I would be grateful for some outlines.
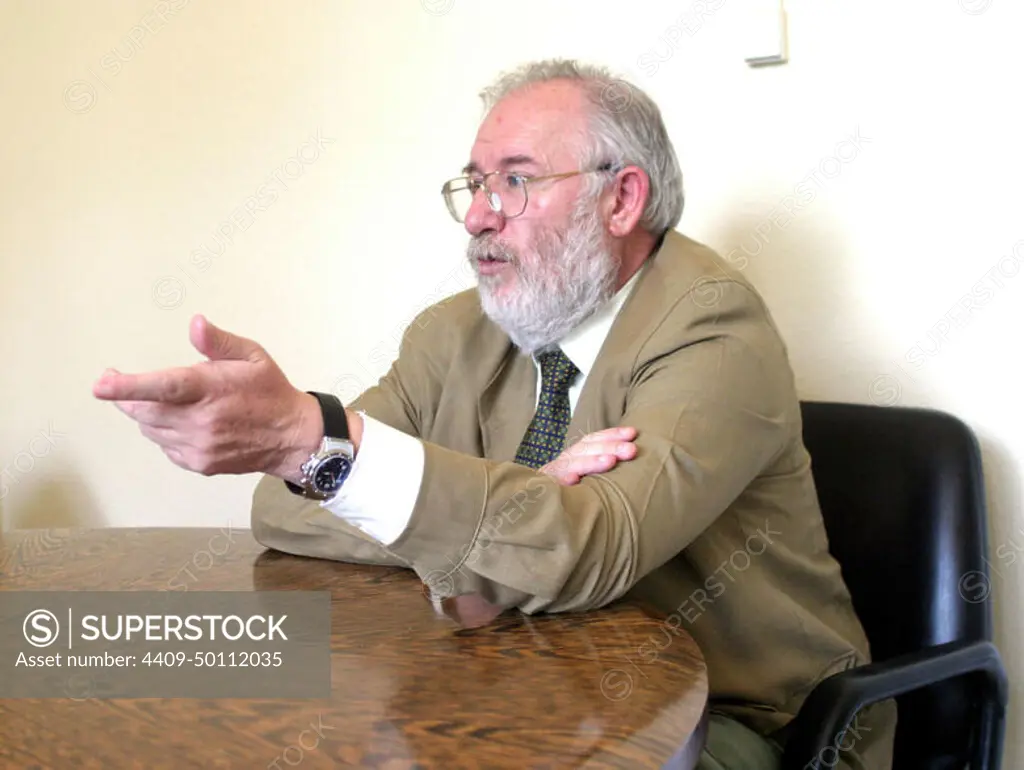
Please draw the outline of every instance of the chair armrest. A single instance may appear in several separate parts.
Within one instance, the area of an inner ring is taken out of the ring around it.
[[[982,676],[1000,718],[1005,710],[1008,698],[1007,676],[997,649],[988,641],[956,641],[935,646],[884,661],[863,665],[834,675],[824,680],[811,691],[790,727],[782,765],[783,770],[803,770],[838,740],[861,708],[933,684],[967,674],[975,673]]]

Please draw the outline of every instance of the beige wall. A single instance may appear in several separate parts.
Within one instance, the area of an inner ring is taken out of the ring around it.
[[[1017,680],[1024,671],[1021,653],[1024,521],[1021,511],[1024,434],[1019,378],[1009,368],[1018,355],[1024,293],[1024,152],[1018,115],[1022,10],[1013,0],[789,1],[792,62],[784,67],[751,71],[743,64],[741,0],[707,0],[705,18],[694,16],[691,0],[636,3],[526,0],[339,0],[301,3],[96,0],[88,3],[5,0],[0,7],[0,110],[4,116],[0,152],[0,321],[3,493],[0,520],[5,528],[56,525],[246,525],[252,477],[206,479],[174,468],[115,408],[91,399],[90,385],[106,366],[139,371],[194,362],[186,327],[193,312],[265,344],[297,384],[352,395],[382,373],[397,349],[398,332],[416,309],[471,284],[460,257],[465,235],[447,217],[437,190],[465,162],[479,113],[475,93],[498,69],[535,56],[568,55],[600,60],[631,76],[661,102],[684,167],[688,200],[681,229],[734,256],[762,290],[787,335],[803,396],[932,406],[951,411],[973,425],[983,445],[989,483],[999,640]],[[1013,724],[1008,767],[1024,763],[1023,729]]]

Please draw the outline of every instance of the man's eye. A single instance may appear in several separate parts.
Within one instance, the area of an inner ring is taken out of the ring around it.
[[[469,179],[467,182],[467,189],[475,194],[482,186],[482,182],[477,179]]]
[[[509,188],[518,188],[524,185],[526,180],[524,176],[517,174],[506,175],[506,183]]]

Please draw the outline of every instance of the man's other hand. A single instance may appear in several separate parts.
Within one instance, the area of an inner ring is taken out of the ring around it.
[[[636,428],[623,426],[606,429],[588,434],[564,451],[554,460],[542,467],[541,471],[555,478],[563,485],[573,485],[578,483],[583,476],[607,471],[615,467],[619,461],[634,459],[636,452],[635,440]]]
[[[261,345],[218,328],[198,314],[190,323],[190,342],[207,360],[191,366],[138,374],[123,374],[109,368],[93,387],[94,397],[115,402],[116,407],[138,423],[142,434],[157,444],[172,462],[183,468],[206,475],[262,472],[297,481],[301,464],[317,448],[324,429],[317,399],[293,387]]]

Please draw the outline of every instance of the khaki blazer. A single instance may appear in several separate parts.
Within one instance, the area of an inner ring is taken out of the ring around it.
[[[254,492],[251,529],[260,543],[285,552],[353,562],[401,565],[414,569],[439,597],[476,593],[491,602],[528,613],[587,611],[629,595],[667,614],[663,633],[635,652],[637,666],[650,665],[681,628],[697,641],[707,661],[711,704],[762,733],[780,736],[808,693],[823,677],[870,661],[869,646],[837,564],[830,555],[802,431],[799,401],[785,345],[760,295],[744,277],[706,247],[672,230],[645,264],[636,286],[619,312],[581,392],[569,428],[566,447],[588,433],[619,424],[637,428],[637,457],[570,487],[511,461],[535,410],[535,365],[482,313],[475,288],[454,295],[420,312],[405,332],[397,359],[383,378],[350,405],[424,442],[425,462],[422,484],[407,531],[386,548],[316,504],[289,493],[278,478],[263,477]],[[839,759],[849,767],[887,768],[895,713],[886,703],[858,718],[856,738],[845,736]]]

